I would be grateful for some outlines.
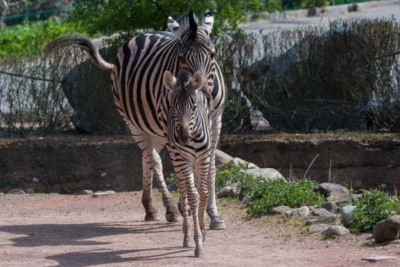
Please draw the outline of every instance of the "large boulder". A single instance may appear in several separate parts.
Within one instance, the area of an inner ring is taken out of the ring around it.
[[[128,133],[127,129],[115,106],[112,94],[110,73],[100,69],[89,60],[77,65],[66,74],[62,81],[62,89],[70,104],[73,109],[73,114],[71,120],[77,130],[81,132],[87,132],[111,134]],[[116,55],[116,49],[103,49],[100,52],[107,61],[111,61]]]
[[[350,198],[350,194],[347,188],[343,186],[338,184],[328,183],[321,183],[314,188],[314,191],[323,195],[328,198],[329,201],[342,201],[347,200]]]
[[[376,243],[383,243],[396,240],[400,238],[400,215],[396,215],[391,217],[376,224],[373,230],[373,237]]]

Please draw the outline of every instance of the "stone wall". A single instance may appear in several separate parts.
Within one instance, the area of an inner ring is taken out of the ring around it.
[[[129,136],[95,136],[76,135],[27,139],[0,139],[0,191],[7,192],[13,188],[32,189],[36,192],[47,192],[76,193],[84,189],[99,190],[110,189],[118,191],[139,190],[141,186],[141,175],[142,171],[141,154],[137,146]],[[303,177],[311,163],[315,159],[306,176],[320,182],[334,182],[357,188],[377,187],[385,184],[388,190],[393,191],[400,188],[400,135],[380,134],[378,139],[365,135],[352,137],[332,135],[287,135],[245,136],[234,136],[222,137],[220,144],[220,149],[229,154],[255,163],[260,167],[271,167],[277,169],[288,179],[294,179]],[[172,167],[165,151],[162,155],[166,175],[172,171]]]

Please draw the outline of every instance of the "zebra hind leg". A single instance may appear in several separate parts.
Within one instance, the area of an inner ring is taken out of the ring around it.
[[[210,159],[210,166],[208,176],[208,192],[209,194],[207,204],[207,212],[210,218],[211,218],[210,227],[211,230],[222,230],[226,229],[226,225],[225,222],[222,217],[219,216],[216,203],[215,184],[215,177],[216,173],[215,168],[215,157],[214,150],[211,154]]]
[[[161,192],[162,192],[162,200],[163,204],[166,209],[166,213],[165,216],[167,221],[170,222],[178,222],[182,219],[181,218],[180,214],[168,189],[164,179],[162,168],[162,162],[160,157],[157,151],[153,150],[152,154],[153,162],[152,169],[153,169],[158,180],[159,187]]]

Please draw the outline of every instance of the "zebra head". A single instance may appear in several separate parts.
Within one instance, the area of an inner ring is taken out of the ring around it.
[[[165,72],[163,78],[164,86],[169,90],[168,101],[169,107],[168,118],[168,138],[171,145],[178,141],[181,145],[186,145],[193,140],[194,136],[198,136],[195,132],[204,128],[204,126],[208,127],[209,123],[208,118],[208,109],[207,98],[202,89],[204,80],[202,75],[199,71],[193,74],[185,70],[180,70],[176,78],[168,71]]]
[[[175,20],[171,17],[168,17],[168,29],[178,37],[180,41],[180,46],[178,58],[179,65],[179,69],[184,69],[191,73],[201,72],[203,78],[207,80],[203,85],[203,90],[210,92],[212,91],[214,77],[216,68],[215,65],[215,47],[210,38],[210,34],[213,26],[214,19],[211,12],[206,12],[203,17],[202,22],[198,23],[195,15],[194,15],[192,11]]]

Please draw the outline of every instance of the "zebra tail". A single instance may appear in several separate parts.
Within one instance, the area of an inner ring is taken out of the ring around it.
[[[90,58],[93,62],[97,66],[102,69],[109,72],[113,72],[116,70],[116,66],[104,60],[102,56],[100,55],[98,45],[94,43],[91,39],[83,35],[78,34],[76,35],[64,36],[56,39],[49,44],[45,47],[44,52],[45,56],[47,56],[53,51],[60,48],[73,45],[77,46],[81,49],[87,52]]]

